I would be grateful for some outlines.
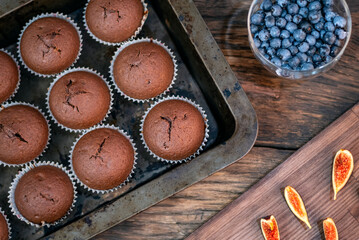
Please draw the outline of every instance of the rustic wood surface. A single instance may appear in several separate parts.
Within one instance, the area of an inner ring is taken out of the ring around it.
[[[244,158],[232,165],[168,199],[161,202],[139,214],[95,237],[94,239],[182,239],[189,235],[232,201],[237,198],[293,153],[297,149],[306,143],[359,101],[359,1],[353,0],[346,0],[350,8],[353,22],[353,31],[351,40],[342,58],[334,68],[324,75],[308,81],[293,81],[277,78],[270,74],[255,58],[250,49],[247,36],[246,21],[248,11],[251,1],[247,0],[194,0],[200,12],[223,52],[256,110],[259,122],[259,132],[257,141],[252,151]]]
[[[264,178],[239,198],[234,201],[222,211],[190,236],[187,240],[234,239],[261,239],[261,233],[258,219],[271,215],[275,216],[279,226],[280,234],[282,239],[321,239],[322,232],[322,221],[328,217],[334,219],[341,239],[352,240],[359,240],[359,197],[358,193],[359,187],[359,181],[357,177],[359,173],[359,164],[354,165],[353,173],[347,184],[338,194],[337,200],[333,201],[333,192],[331,184],[332,167],[333,157],[336,151],[342,148],[350,150],[354,156],[359,156],[359,117],[356,113],[359,109],[359,103],[354,108],[346,113]],[[298,221],[290,211],[283,196],[283,189],[288,185],[294,187],[301,196],[305,204],[312,230],[305,226],[302,222]]]

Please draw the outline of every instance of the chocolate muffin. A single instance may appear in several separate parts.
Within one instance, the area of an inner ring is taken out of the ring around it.
[[[206,125],[200,111],[191,104],[185,101],[176,99],[174,100],[166,100],[157,104],[150,110],[145,119],[143,125],[143,138],[149,149],[152,152],[159,157],[168,160],[180,160],[188,158],[197,151],[201,145],[205,137],[205,131]]]
[[[5,218],[0,211],[0,240],[8,240],[9,238],[9,230],[7,222]]]
[[[130,174],[134,165],[135,155],[134,149],[130,141],[122,134],[118,131],[113,129],[104,127],[93,130],[84,135],[77,143],[72,154],[72,163],[74,172],[80,181],[88,187],[97,190],[109,190],[115,188],[125,181]]]
[[[74,199],[74,190],[72,182],[68,175],[60,168],[49,165],[44,165],[33,168],[22,176],[16,186],[14,196],[15,204],[21,215],[29,221],[35,224],[53,223],[65,216],[71,207]]]
[[[24,164],[34,159],[43,152],[48,142],[49,132],[49,127],[45,118],[38,110],[30,106],[19,104],[4,108],[0,112],[0,161],[10,164]]]
[[[123,49],[116,58],[113,67],[113,75],[115,83],[124,94],[132,98],[142,100],[152,98],[157,96],[164,92],[171,84],[174,74],[174,64],[172,59],[168,52],[161,46],[153,42],[139,42],[130,45]]]
[[[72,65],[78,56],[80,49],[80,37],[76,29],[72,24],[65,20],[57,17],[43,17],[30,24],[25,30],[20,41],[20,53],[24,63],[32,70],[38,73],[47,75],[59,73],[63,71]]]
[[[0,100],[0,104],[5,101],[13,94],[17,87],[17,85],[19,81],[19,70],[16,62],[5,52],[0,50]]]
[[[144,6],[140,0],[91,0],[88,4],[86,9],[85,20],[90,32],[98,38],[104,41],[112,43],[118,43],[129,39],[141,25],[142,20],[145,14]]]
[[[49,108],[55,119],[64,126],[73,129],[86,129],[102,121],[105,117],[110,107],[111,99],[110,90],[102,78],[91,72],[83,70],[78,70],[66,74],[58,79],[50,90],[49,101]]]

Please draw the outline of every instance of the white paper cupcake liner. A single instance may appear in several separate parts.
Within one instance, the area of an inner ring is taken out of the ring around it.
[[[28,164],[18,172],[18,173],[13,180],[11,184],[9,192],[8,199],[9,206],[13,215],[16,216],[19,220],[23,221],[29,225],[39,228],[44,226],[48,227],[56,225],[68,217],[71,212],[75,206],[76,201],[77,197],[77,194],[74,177],[69,170],[68,170],[62,165],[61,164],[48,161],[46,162],[45,161],[41,162]],[[46,166],[48,165],[53,166],[58,168],[65,172],[68,176],[73,186],[74,194],[73,202],[70,208],[64,216],[60,219],[52,223],[43,223],[42,225],[31,222],[24,217],[19,211],[16,206],[15,201],[15,190],[18,183],[22,176],[28,172],[32,169],[33,169],[40,166]]]
[[[136,168],[137,160],[137,155],[138,155],[136,146],[135,145],[129,134],[128,135],[125,131],[118,128],[112,125],[106,124],[100,124],[98,125],[93,127],[82,133],[74,142],[71,148],[70,153],[70,168],[77,182],[85,189],[90,191],[94,193],[101,194],[112,192],[126,185],[130,180]],[[89,187],[80,180],[77,176],[75,171],[74,171],[72,159],[74,149],[79,140],[85,135],[90,132],[97,129],[101,129],[103,128],[107,128],[112,129],[117,131],[127,138],[130,142],[134,150],[134,161],[132,169],[130,173],[124,182],[123,182],[118,186],[111,189],[105,190],[100,190]]]
[[[21,39],[23,35],[24,32],[28,26],[37,20],[42,18],[49,17],[54,17],[62,19],[66,21],[72,25],[76,30],[79,36],[80,44],[79,51],[77,56],[73,63],[66,69],[68,69],[74,66],[74,65],[78,60],[81,54],[83,41],[82,39],[82,35],[80,29],[77,25],[71,18],[64,14],[57,12],[55,13],[44,13],[34,17],[29,21],[26,24],[23,28],[18,39],[18,43],[17,48],[19,58],[21,63],[28,71],[37,76],[42,77],[53,77],[62,72],[51,74],[42,74],[35,71],[29,68],[24,61],[21,55],[20,46]]]
[[[11,53],[4,49],[0,49],[0,51],[1,51],[9,55],[13,60],[15,62],[17,66],[18,72],[18,82],[16,87],[12,94],[2,103],[0,103],[1,104],[3,104],[7,102],[12,101],[10,100],[14,97],[18,90],[20,86],[21,79],[20,66],[17,60],[16,59]]]
[[[155,39],[149,38],[142,38],[140,39],[139,39],[128,41],[124,43],[117,49],[111,61],[109,73],[110,75],[111,82],[113,86],[124,98],[134,102],[144,102],[157,99],[162,97],[169,92],[176,80],[178,70],[177,61],[174,54],[170,48],[166,45],[160,41]],[[140,43],[141,42],[152,42],[164,48],[170,56],[173,62],[174,66],[174,72],[173,77],[171,83],[166,90],[157,96],[152,98],[144,99],[136,99],[129,96],[122,92],[121,90],[116,83],[115,80],[113,72],[114,68],[114,63],[119,54],[128,46],[136,43]]]
[[[34,164],[36,160],[38,160],[46,151],[49,145],[49,144],[51,137],[51,126],[47,117],[37,106],[28,103],[22,102],[9,102],[2,105],[1,104],[0,112],[4,109],[12,106],[21,105],[29,106],[39,111],[42,115],[46,121],[49,130],[48,134],[48,138],[47,143],[41,154],[40,153],[37,157],[30,161],[25,163],[19,164],[11,164],[1,161],[1,158],[0,161],[0,166],[5,166],[16,167],[23,166],[30,163]]]
[[[82,132],[88,130],[86,129],[73,129],[65,126],[57,121],[57,120],[53,115],[50,108],[49,99],[51,91],[56,82],[62,77],[69,73],[79,71],[83,71],[95,74],[101,78],[105,83],[107,86],[109,90],[110,96],[110,103],[109,108],[107,112],[102,121],[94,125],[95,126],[104,122],[108,117],[112,109],[114,99],[113,97],[113,93],[110,85],[105,79],[103,75],[92,69],[85,67],[80,67],[76,68],[73,68],[66,70],[60,74],[56,76],[56,77],[50,85],[50,86],[46,95],[46,102],[47,112],[55,124],[63,129],[67,131],[74,132]]]
[[[168,163],[179,163],[186,162],[192,159],[200,154],[207,142],[209,137],[209,128],[207,116],[205,112],[202,107],[198,105],[198,104],[187,98],[179,96],[171,96],[158,100],[147,109],[141,120],[140,133],[141,139],[143,144],[146,149],[150,154],[150,155],[159,160]],[[144,122],[149,112],[158,104],[168,100],[181,100],[191,104],[192,105],[200,112],[205,122],[205,135],[201,145],[194,154],[184,159],[178,160],[171,160],[160,157],[151,151],[146,143],[146,142],[143,135],[143,130]]]
[[[85,28],[87,32],[93,39],[102,44],[110,46],[116,46],[120,45],[126,41],[128,41],[134,39],[141,31],[146,20],[148,16],[148,12],[147,3],[145,3],[145,0],[141,0],[142,5],[143,3],[144,13],[143,18],[142,18],[140,27],[138,27],[134,34],[129,38],[126,40],[121,42],[117,42],[113,43],[114,42],[109,42],[102,40],[94,35],[89,28],[87,24],[86,17],[86,10],[88,5],[91,0],[88,0],[88,1],[85,6],[83,14],[83,20]]]
[[[10,240],[11,238],[11,226],[6,214],[5,213],[0,207],[0,215],[1,213],[7,223],[8,229],[8,239]]]

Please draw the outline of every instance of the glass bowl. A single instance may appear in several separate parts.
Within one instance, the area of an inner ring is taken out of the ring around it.
[[[333,67],[339,60],[343,54],[349,42],[351,36],[352,30],[352,22],[349,8],[345,0],[333,0],[334,4],[333,11],[337,13],[343,17],[347,20],[347,24],[345,28],[347,32],[347,36],[343,41],[339,51],[337,55],[329,62],[319,67],[315,68],[311,70],[306,70],[302,71],[286,69],[278,66],[273,63],[264,56],[255,45],[253,37],[251,31],[250,27],[251,21],[251,16],[258,10],[259,10],[261,5],[264,0],[254,0],[251,5],[249,11],[247,21],[248,36],[249,40],[250,46],[256,58],[263,64],[266,69],[277,76],[290,79],[298,79],[296,80],[309,79],[315,77],[327,71]]]

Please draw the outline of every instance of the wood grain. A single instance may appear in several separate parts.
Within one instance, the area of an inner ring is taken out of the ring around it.
[[[332,162],[336,151],[342,148],[350,150],[355,158],[359,155],[359,118],[355,113],[359,108],[359,103],[353,109],[347,112],[283,163],[271,172],[257,184],[233,202],[222,211],[186,239],[261,239],[261,232],[258,222],[260,218],[273,214],[276,218],[279,226],[281,238],[286,239],[320,239],[322,230],[321,221],[328,217],[333,218],[337,226],[340,238],[350,240],[359,240],[359,215],[357,209],[359,205],[359,180],[355,177],[359,172],[359,164],[356,164],[353,173],[346,186],[338,194],[338,199],[334,202],[331,181]],[[313,228],[309,230],[292,215],[283,197],[283,189],[288,185],[294,187],[300,194],[306,206],[309,218]]]

